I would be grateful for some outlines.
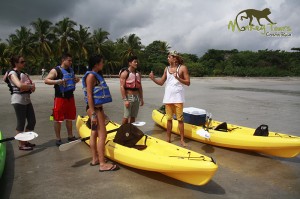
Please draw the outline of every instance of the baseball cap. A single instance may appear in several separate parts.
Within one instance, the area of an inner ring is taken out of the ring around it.
[[[179,56],[178,52],[174,50],[172,51],[171,52],[170,50],[169,55],[174,56]]]

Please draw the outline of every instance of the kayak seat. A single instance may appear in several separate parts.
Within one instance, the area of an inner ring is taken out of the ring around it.
[[[136,148],[140,150],[144,149],[147,147],[146,144],[147,137],[142,131],[132,124],[130,123],[125,124],[121,125],[117,131],[117,132],[113,141],[121,145],[131,148]],[[136,145],[141,138],[143,137],[146,136],[144,145]]]
[[[224,132],[228,132],[227,124],[228,123],[224,122],[220,124],[213,129],[215,130]]]
[[[256,136],[268,136],[269,134],[268,125],[263,124],[258,127],[256,129],[253,135]]]

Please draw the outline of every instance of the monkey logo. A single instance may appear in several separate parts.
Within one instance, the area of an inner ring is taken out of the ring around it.
[[[272,24],[276,24],[269,19],[268,15],[272,13],[271,12],[269,8],[266,8],[262,10],[248,9],[244,10],[238,13],[235,19],[235,22],[237,26],[240,31],[245,31],[246,29],[246,27],[244,26],[240,27],[238,23],[238,19],[239,15],[240,17],[240,20],[243,21],[243,19],[250,19],[249,22],[249,26],[255,26],[252,23],[254,17],[255,17],[257,21],[260,26],[264,26],[260,23],[260,19],[264,18],[265,19]],[[244,14],[245,12],[246,16],[240,16],[242,14]]]

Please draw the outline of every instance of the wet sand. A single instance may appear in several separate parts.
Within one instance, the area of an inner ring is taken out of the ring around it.
[[[121,169],[116,172],[110,172],[98,173],[98,167],[90,167],[91,155],[88,146],[82,143],[65,152],[60,152],[56,146],[53,125],[49,118],[53,104],[53,87],[44,84],[38,77],[34,77],[37,87],[36,91],[32,96],[32,101],[36,112],[37,124],[35,130],[40,136],[33,141],[38,145],[32,152],[19,151],[17,141],[7,142],[7,162],[5,172],[0,182],[0,198],[24,199],[31,198],[148,198],[245,198],[300,198],[300,156],[288,159],[274,157],[247,151],[236,150],[212,146],[186,139],[188,147],[192,150],[214,158],[217,162],[219,169],[211,181],[203,186],[194,186],[181,182],[158,173],[139,170],[120,165]],[[191,106],[204,109],[212,113],[214,119],[231,123],[255,128],[262,124],[268,124],[270,130],[300,136],[300,78],[225,78],[191,78],[191,87],[186,87],[186,107]],[[155,125],[151,118],[152,110],[160,106],[163,98],[164,88],[156,85],[148,79],[143,78],[143,84],[145,104],[140,110],[137,120],[145,121],[146,125],[140,128],[146,133],[165,140],[166,135],[165,130]],[[0,103],[1,111],[0,128],[5,137],[15,136],[15,114],[10,102],[8,87],[1,81],[0,86],[1,99]],[[105,106],[105,111],[112,120],[120,123],[123,111],[118,79],[106,79],[113,96],[113,102]],[[78,114],[85,115],[85,107],[80,81],[75,92],[75,97]],[[179,136],[172,134],[172,142],[180,147]],[[64,124],[61,129],[64,143],[67,136]],[[78,136],[74,122],[74,132]]]

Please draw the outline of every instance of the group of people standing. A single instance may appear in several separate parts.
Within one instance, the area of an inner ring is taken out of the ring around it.
[[[111,102],[112,100],[108,87],[103,77],[102,71],[104,66],[104,57],[101,55],[94,55],[89,58],[88,70],[82,79],[82,84],[84,92],[86,104],[86,111],[91,123],[91,129],[90,144],[92,156],[91,166],[99,165],[99,171],[114,171],[119,169],[118,165],[108,163],[104,156],[105,142],[107,134],[105,122],[107,116],[104,114],[103,104]],[[68,135],[68,141],[73,141],[77,139],[73,134],[72,121],[76,119],[76,107],[73,93],[77,84],[80,80],[75,74],[72,68],[72,56],[67,53],[62,56],[61,65],[54,67],[45,78],[44,83],[48,85],[54,85],[55,94],[53,110],[54,128],[56,139],[56,145],[59,146],[63,143],[60,134],[62,122],[66,120],[66,127]],[[185,102],[183,85],[190,86],[190,79],[187,67],[183,64],[183,60],[175,50],[168,53],[168,61],[170,65],[166,67],[161,78],[156,78],[151,70],[149,76],[152,81],[161,86],[166,83],[163,101],[166,108],[166,116],[168,120],[167,129],[167,141],[171,143],[171,132],[173,115],[176,115],[176,119],[178,120],[182,146],[186,146],[184,139],[183,104]],[[17,133],[27,131],[33,131],[35,126],[36,120],[34,110],[30,98],[30,94],[35,91],[35,85],[26,73],[21,72],[25,65],[25,59],[21,56],[15,56],[11,58],[12,70],[8,71],[4,77],[10,88],[12,96],[11,103],[14,107],[17,118],[17,125],[16,129]],[[144,105],[143,93],[141,75],[138,69],[138,59],[135,55],[128,58],[128,66],[122,69],[119,74],[120,80],[120,90],[124,105],[124,114],[122,120],[122,124],[133,123],[138,115],[139,107]],[[20,141],[19,146],[19,150],[32,150],[35,144]],[[25,129],[26,119],[27,124]]]

